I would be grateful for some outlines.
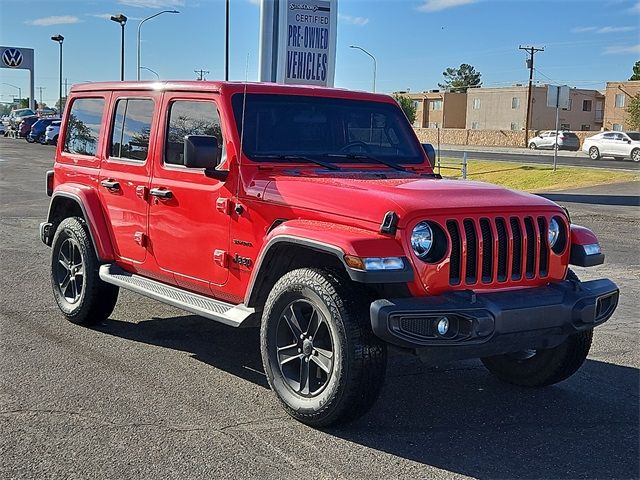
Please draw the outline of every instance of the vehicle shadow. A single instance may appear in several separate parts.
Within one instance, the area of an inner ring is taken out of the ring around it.
[[[589,359],[572,378],[556,386],[538,390],[513,387],[499,382],[476,361],[461,362],[441,367],[424,365],[414,357],[391,355],[384,390],[371,412],[347,426],[323,429],[326,434],[422,464],[478,478],[638,478],[640,474],[638,459],[640,370]],[[268,389],[260,358],[258,328],[234,329],[194,315],[170,318],[154,318],[136,323],[110,319],[93,328],[104,333],[135,341],[191,353],[191,357]]]
[[[549,200],[557,202],[579,203],[586,204],[608,205],[617,206],[640,206],[640,196],[632,195],[599,195],[585,194],[541,193],[543,194],[537,194]]]

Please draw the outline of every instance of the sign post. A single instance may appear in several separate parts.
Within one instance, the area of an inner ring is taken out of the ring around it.
[[[557,169],[558,138],[559,128],[559,108],[567,109],[570,105],[570,91],[569,86],[565,85],[561,86],[557,86],[547,85],[547,107],[555,107],[556,111],[555,126],[555,133],[554,154],[553,167],[554,173]]]
[[[35,111],[34,61],[34,50],[30,48],[12,47],[0,46],[0,68],[19,69],[24,69],[29,70],[30,76],[30,84],[29,107]]]
[[[315,85],[332,87],[334,83],[336,47],[337,19],[337,0],[261,0],[260,65],[260,81],[293,84]]]

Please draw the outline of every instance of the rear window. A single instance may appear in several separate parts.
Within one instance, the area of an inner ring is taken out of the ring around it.
[[[638,132],[628,132],[627,134],[632,140],[636,141],[640,141],[640,133]]]
[[[69,153],[91,156],[95,156],[98,142],[104,107],[104,98],[78,98],[73,101],[68,117],[63,150]]]

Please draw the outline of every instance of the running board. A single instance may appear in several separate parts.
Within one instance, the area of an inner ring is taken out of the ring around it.
[[[248,308],[242,304],[238,305],[230,304],[216,300],[128,272],[115,265],[102,265],[99,270],[99,276],[103,281],[135,292],[196,314],[231,326],[238,327],[251,315],[256,311],[252,308]]]

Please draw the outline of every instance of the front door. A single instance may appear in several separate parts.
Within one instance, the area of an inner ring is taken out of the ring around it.
[[[223,132],[216,104],[211,94],[165,93],[161,118],[164,129],[159,145],[163,145],[163,151],[156,156],[150,194],[149,233],[151,248],[158,267],[166,273],[172,273],[177,285],[191,290],[210,293],[210,286],[225,284],[228,274],[227,264],[228,258],[230,217],[224,201],[233,195],[226,182],[206,176],[203,170],[183,167],[184,136],[189,135],[214,135],[218,137],[218,145],[224,145]]]
[[[112,227],[114,247],[120,261],[134,265],[144,263],[147,251],[147,226],[148,204],[146,197],[150,182],[151,166],[154,150],[154,142],[149,141],[154,136],[153,113],[162,96],[156,93],[118,92],[112,96],[110,113],[110,127],[105,158],[102,162],[99,179],[99,189],[108,219]]]

